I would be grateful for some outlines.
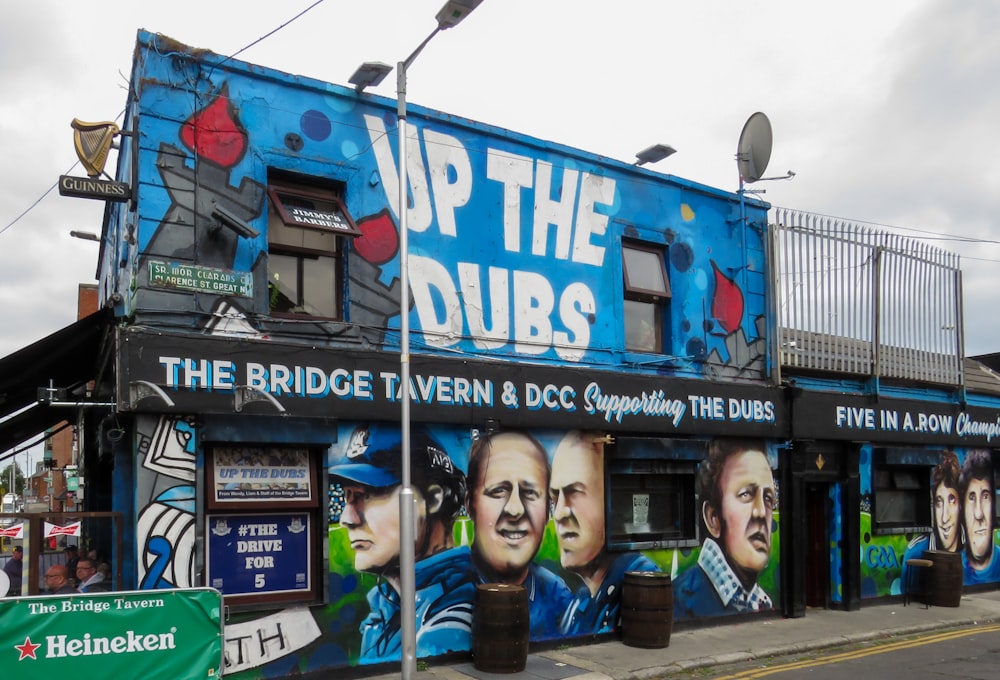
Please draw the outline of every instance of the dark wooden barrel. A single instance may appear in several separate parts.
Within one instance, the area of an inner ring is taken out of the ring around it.
[[[935,551],[928,550],[923,553],[923,558],[933,562],[930,572],[926,593],[930,606],[953,607],[960,607],[963,584],[963,572],[961,552]]]
[[[669,574],[649,571],[632,571],[625,574],[622,588],[621,611],[622,640],[624,644],[635,647],[650,648],[662,648],[668,646],[672,629],[673,617],[673,601],[672,582]]]
[[[530,622],[527,590],[523,586],[504,584],[480,584],[476,589],[472,636],[474,667],[481,671],[493,673],[515,673],[523,671],[526,665],[530,632]]]

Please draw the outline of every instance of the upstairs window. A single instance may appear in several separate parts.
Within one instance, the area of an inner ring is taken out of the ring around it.
[[[306,316],[340,320],[342,313],[342,258],[344,238],[360,235],[336,188],[330,186],[312,185],[282,178],[269,180],[268,239],[268,288],[270,313],[275,316]]]
[[[632,243],[622,243],[623,258],[625,343],[626,350],[639,352],[664,353],[664,310],[666,301],[670,299],[671,293],[665,265],[665,253],[663,249],[652,245]]]

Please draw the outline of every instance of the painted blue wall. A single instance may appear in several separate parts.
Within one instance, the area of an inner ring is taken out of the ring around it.
[[[739,196],[494,127],[412,106],[409,114],[410,266],[414,350],[684,374],[766,379],[767,281],[764,240],[767,205],[748,199],[742,220]],[[307,331],[328,341],[394,346],[398,319],[397,124],[394,101],[196,51],[159,36],[140,32],[132,81],[138,99],[130,103],[127,124],[137,126],[138,160],[138,213],[121,204],[110,224],[116,249],[101,262],[102,292],[121,295],[118,312],[148,323],[200,330],[214,313],[241,314],[274,339],[297,333],[288,326],[268,327],[266,294],[267,209],[265,188],[269,169],[331,179],[343,184],[345,203],[364,234],[349,245],[346,324],[309,324]],[[637,239],[667,248],[671,299],[664,356],[624,352],[621,239]],[[253,275],[253,295],[224,297],[149,285],[149,260],[191,264]],[[256,238],[242,238],[225,229],[213,231],[212,207],[219,202],[260,232]],[[121,155],[120,179],[130,180],[130,146]],[[371,333],[372,326],[390,329],[387,334]]]

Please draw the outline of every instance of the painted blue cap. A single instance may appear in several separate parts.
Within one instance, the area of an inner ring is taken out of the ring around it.
[[[399,426],[371,425],[357,428],[346,448],[343,461],[329,469],[329,476],[370,487],[381,488],[402,484],[402,469],[401,448],[402,434]],[[410,438],[411,469],[427,471],[438,469],[454,475],[455,469],[450,458],[438,442],[422,428],[412,428]]]

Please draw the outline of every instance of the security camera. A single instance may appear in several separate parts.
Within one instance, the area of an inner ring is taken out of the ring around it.
[[[259,236],[259,232],[238,216],[229,210],[220,205],[216,204],[213,208],[211,215],[217,220],[219,224],[246,238],[255,238]]]

